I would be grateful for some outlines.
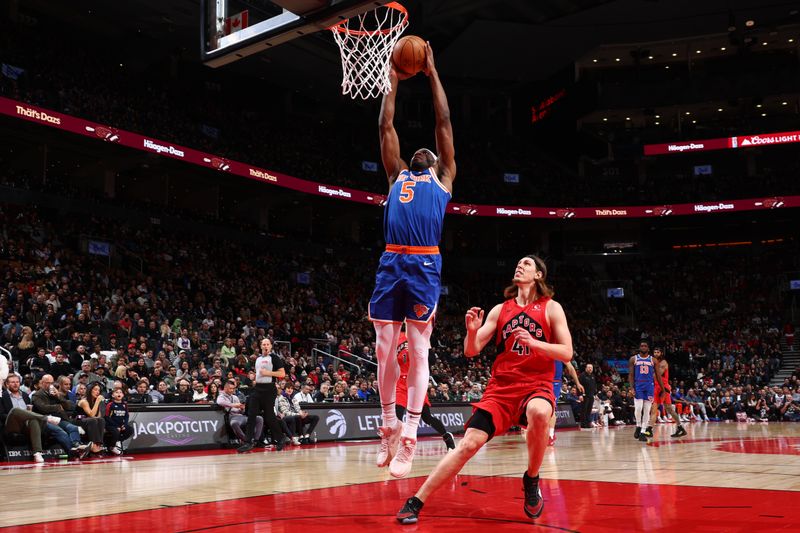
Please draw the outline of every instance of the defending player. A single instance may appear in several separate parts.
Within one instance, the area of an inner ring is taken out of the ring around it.
[[[474,404],[474,411],[466,426],[466,433],[453,452],[444,457],[414,496],[408,499],[395,518],[403,524],[416,523],[424,503],[430,495],[455,476],[469,459],[494,435],[505,432],[512,425],[526,426],[526,444],[528,452],[528,466],[523,476],[524,512],[531,518],[540,517],[544,504],[539,485],[539,471],[547,445],[548,423],[555,409],[555,400],[553,396],[554,360],[569,362],[573,356],[572,340],[562,306],[551,299],[553,291],[545,282],[547,273],[545,263],[537,256],[526,256],[520,260],[516,268],[512,285],[505,290],[506,301],[491,310],[483,324],[484,310],[473,306],[466,314],[466,336],[463,350],[467,357],[477,356],[492,339],[496,343],[498,354],[492,367],[492,376],[480,401]]]
[[[572,382],[576,384],[577,389],[582,393],[586,392],[583,386],[579,381],[576,372],[571,363],[565,364],[557,360],[555,363],[555,375],[553,383],[554,395],[556,405],[561,394],[562,386],[562,380],[563,370],[566,369]],[[556,416],[555,412],[554,412],[549,424],[549,437],[548,446],[554,446],[556,439],[555,434]]]
[[[656,360],[655,367],[655,402],[652,407],[650,415],[650,420],[654,420],[657,414],[658,406],[663,405],[667,414],[671,415],[677,426],[675,433],[671,434],[671,437],[676,438],[688,435],[685,429],[682,425],[671,399],[671,387],[669,383],[669,366],[661,349],[659,348],[654,348],[653,353]],[[647,437],[652,437],[652,426],[648,426],[645,435]]]
[[[379,384],[383,424],[379,430],[381,441],[376,463],[381,468],[388,464],[391,475],[398,478],[405,477],[411,468],[416,446],[416,435],[429,380],[428,353],[434,317],[440,293],[441,261],[438,248],[446,206],[452,195],[452,186],[456,171],[452,130],[447,99],[435,67],[432,50],[428,43],[425,73],[430,79],[436,122],[435,133],[438,156],[428,149],[419,149],[412,156],[410,167],[401,159],[399,139],[393,124],[398,78],[393,68],[390,75],[392,89],[383,99],[379,125],[382,160],[387,173],[390,188],[384,214],[384,235],[386,246],[378,267],[375,289],[369,304],[369,315],[375,326]],[[409,354],[407,418],[405,425],[397,420],[395,409],[395,391],[400,372],[396,357],[396,349],[403,320],[407,325]]]
[[[407,399],[407,378],[409,365],[408,346],[407,338],[404,332],[401,332],[397,349],[397,359],[400,369],[400,376],[397,383],[396,394],[396,413],[398,420],[402,420],[406,411]],[[433,427],[442,438],[448,450],[456,448],[453,434],[447,431],[443,423],[431,414],[429,398],[426,393],[421,415],[421,420],[430,426]]]
[[[634,400],[636,428],[634,434],[634,438],[647,443],[647,435],[642,435],[642,428],[648,428],[650,412],[654,397],[655,372],[653,359],[649,352],[649,344],[645,341],[641,341],[638,353],[629,359],[629,384],[635,393]]]

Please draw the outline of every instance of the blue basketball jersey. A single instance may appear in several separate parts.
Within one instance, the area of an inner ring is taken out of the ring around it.
[[[452,196],[439,180],[433,167],[422,171],[403,170],[391,188],[386,203],[384,217],[384,236],[386,244],[395,244],[409,246],[439,246],[446,206]]]
[[[555,366],[554,382],[555,381],[562,381],[563,369],[563,367],[564,363],[560,361],[556,360],[555,362],[554,360]]]
[[[634,364],[634,383],[637,388],[639,387],[654,386],[654,364],[652,356],[642,357],[637,353]]]

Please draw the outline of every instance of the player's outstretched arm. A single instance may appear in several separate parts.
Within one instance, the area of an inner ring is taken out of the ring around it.
[[[382,161],[387,174],[389,185],[391,187],[397,178],[400,172],[408,167],[406,163],[400,158],[400,146],[398,136],[393,124],[395,112],[395,104],[398,81],[397,75],[393,67],[390,70],[391,91],[383,97],[379,119],[379,131]]]
[[[465,317],[467,333],[464,342],[464,353],[466,357],[473,357],[479,354],[483,348],[495,334],[498,319],[502,306],[498,304],[491,310],[486,318],[486,322],[483,324],[484,311],[478,307],[474,307],[468,310]]]
[[[456,174],[456,168],[452,126],[450,118],[450,112],[446,94],[440,80],[435,66],[434,57],[429,41],[426,45],[426,65],[424,72],[430,78],[436,122],[435,132],[438,157],[439,178],[443,185],[452,193],[453,182]]]

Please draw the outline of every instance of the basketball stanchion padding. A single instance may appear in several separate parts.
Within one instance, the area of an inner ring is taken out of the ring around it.
[[[358,97],[365,100],[387,94],[391,88],[389,77],[389,64],[395,44],[408,25],[408,14],[406,8],[395,1],[375,9],[341,22],[330,28],[340,49],[343,73],[342,94],[349,95],[354,99]]]

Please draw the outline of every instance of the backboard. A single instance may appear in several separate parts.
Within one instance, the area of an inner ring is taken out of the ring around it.
[[[218,67],[308,34],[327,29],[332,25],[385,4],[391,0],[201,0],[201,59],[207,66]]]

